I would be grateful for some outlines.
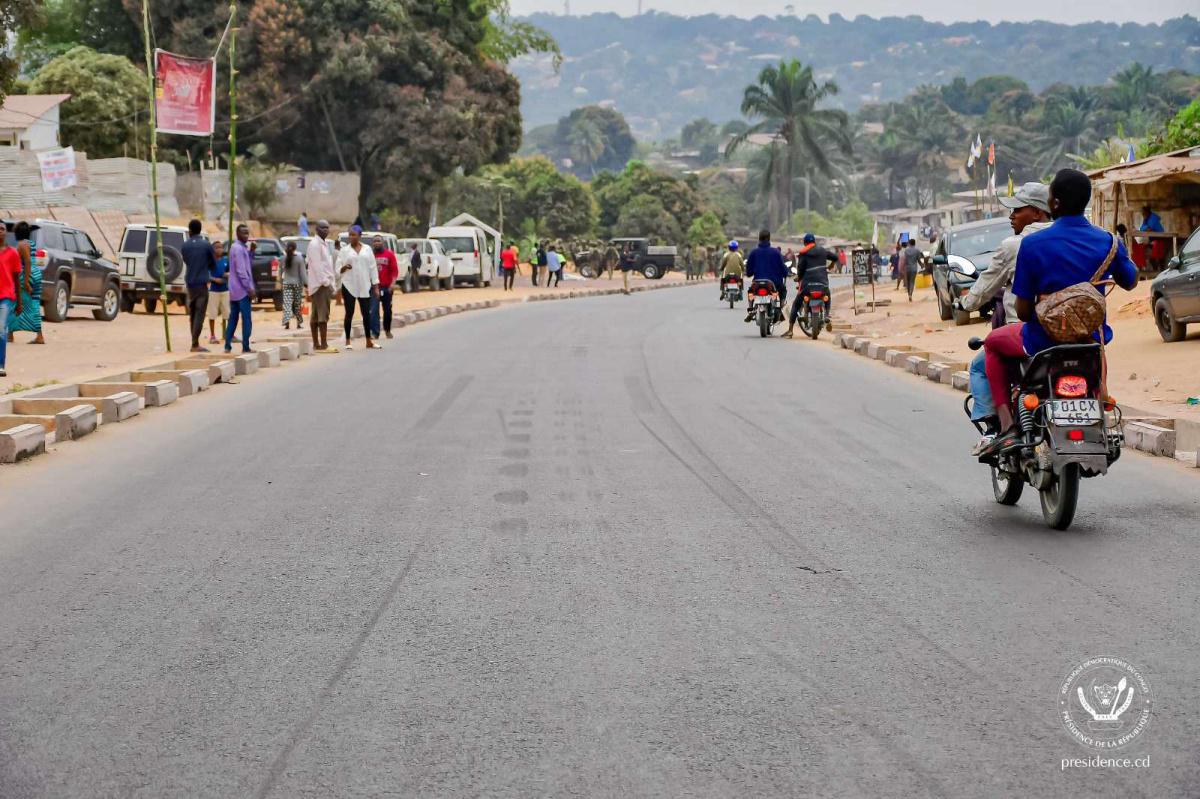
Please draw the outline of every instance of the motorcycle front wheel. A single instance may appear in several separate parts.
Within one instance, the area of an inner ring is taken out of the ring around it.
[[[1078,498],[1080,476],[1078,464],[1071,463],[1064,466],[1061,472],[1054,479],[1049,487],[1040,491],[1040,499],[1044,520],[1049,527],[1056,530],[1066,530],[1073,521]]]
[[[1022,494],[1025,483],[1018,477],[1002,471],[992,464],[991,469],[991,478],[995,499],[999,504],[1012,506],[1017,504]]]

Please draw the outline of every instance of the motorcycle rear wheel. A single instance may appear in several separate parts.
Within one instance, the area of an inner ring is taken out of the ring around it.
[[[1073,521],[1078,499],[1080,476],[1078,464],[1071,463],[1065,465],[1060,473],[1054,479],[1049,487],[1040,491],[1040,499],[1044,520],[1049,527],[1056,530],[1066,530]]]
[[[1001,471],[993,464],[991,470],[991,478],[995,501],[1000,504],[1010,506],[1016,505],[1021,497],[1025,483],[1017,477]]]
[[[809,334],[813,340],[817,340],[823,327],[823,320],[821,316],[817,316],[814,318],[810,318],[810,330]]]
[[[809,313],[806,311],[798,316],[797,321],[801,329],[807,337],[812,335],[812,322]]]
[[[760,333],[760,337],[767,337],[770,333],[770,325],[769,314],[767,311],[760,309],[758,313],[758,318]]]

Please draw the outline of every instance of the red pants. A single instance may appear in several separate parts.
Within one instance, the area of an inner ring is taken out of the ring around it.
[[[1006,325],[993,330],[984,341],[986,375],[993,397],[994,404],[997,408],[1010,406],[1012,390],[1015,381],[1014,374],[1017,366],[1015,362],[1027,357],[1022,340],[1023,323]]]

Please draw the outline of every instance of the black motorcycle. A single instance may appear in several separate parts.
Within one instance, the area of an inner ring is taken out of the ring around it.
[[[995,500],[1003,505],[1016,505],[1027,483],[1039,492],[1044,521],[1054,530],[1068,529],[1075,514],[1081,478],[1100,476],[1119,458],[1123,442],[1120,408],[1107,403],[1102,391],[1102,350],[1098,344],[1065,344],[1047,349],[1020,364],[1021,376],[1013,393],[1011,406],[1020,435],[1019,441],[999,451],[979,456],[979,461],[990,466]],[[971,350],[978,350],[984,342],[978,337],[969,340]],[[974,398],[969,395],[963,406],[970,418]],[[982,434],[986,432],[982,423],[971,421]]]
[[[829,321],[828,308],[828,289],[822,286],[816,286],[811,289],[805,289],[801,297],[799,313],[797,321],[802,331],[812,339],[816,340]]]
[[[760,338],[769,336],[774,325],[782,320],[780,298],[773,282],[769,280],[755,279],[750,286],[750,295],[754,318],[760,332]]]
[[[740,303],[743,298],[743,292],[742,279],[735,275],[729,275],[723,279],[722,286],[722,299],[728,301],[730,310],[734,308],[736,303]]]

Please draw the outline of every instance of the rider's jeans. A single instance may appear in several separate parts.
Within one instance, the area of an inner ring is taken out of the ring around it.
[[[981,421],[990,417],[995,416],[996,412],[992,398],[991,389],[987,379],[985,365],[985,353],[981,350],[975,356],[969,366],[969,389],[973,399],[971,419],[975,421]]]

